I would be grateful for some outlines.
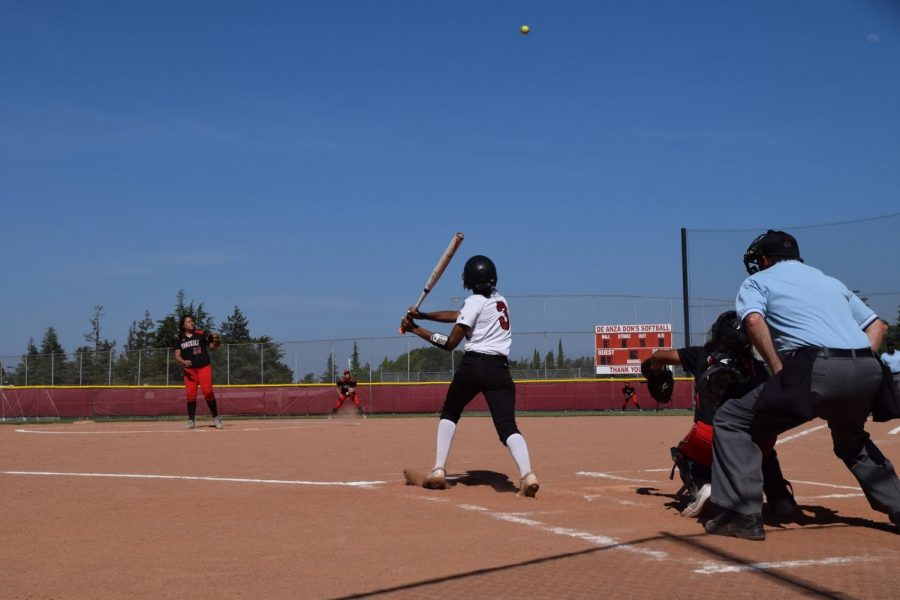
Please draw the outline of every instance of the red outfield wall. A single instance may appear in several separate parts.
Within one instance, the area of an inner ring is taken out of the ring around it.
[[[0,388],[0,418],[43,417],[77,418],[108,417],[163,416],[185,414],[184,390],[180,387],[8,387]],[[335,386],[318,384],[298,384],[279,386],[216,386],[216,396],[220,412],[225,415],[290,416],[328,414],[336,399]],[[578,380],[574,381],[530,381],[517,383],[517,410],[526,411],[599,410],[620,409],[623,402],[622,381]],[[370,413],[439,413],[449,383],[416,384],[360,384],[359,391],[365,410]],[[692,380],[677,381],[673,400],[666,408],[692,408]],[[646,384],[634,382],[642,408],[655,408],[656,404],[646,391]],[[488,410],[484,398],[480,395],[468,405],[467,410]],[[209,414],[203,400],[197,403],[199,414]]]

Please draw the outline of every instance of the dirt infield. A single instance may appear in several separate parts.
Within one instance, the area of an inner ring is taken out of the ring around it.
[[[0,509],[2,516],[0,587],[2,598],[346,598],[351,597],[440,598],[759,597],[895,598],[900,537],[890,530],[886,516],[871,510],[846,468],[831,454],[829,430],[816,420],[783,436],[777,451],[806,517],[802,524],[768,525],[765,543],[703,535],[699,521],[680,517],[671,503],[679,484],[669,480],[668,449],[689,430],[690,416],[520,417],[542,487],[535,500],[517,497],[513,461],[497,440],[489,418],[467,416],[462,419],[448,466],[456,484],[444,492],[404,486],[402,469],[431,467],[436,418],[226,421],[225,429],[184,430],[180,422],[89,423],[0,426]],[[887,457],[900,464],[900,422],[867,426]]]

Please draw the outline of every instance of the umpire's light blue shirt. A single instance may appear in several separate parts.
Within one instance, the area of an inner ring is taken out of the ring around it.
[[[878,316],[842,283],[814,268],[793,259],[778,263],[745,279],[739,290],[736,301],[736,311],[742,320],[752,313],[760,313],[765,319],[771,331],[775,348],[780,353],[811,346],[844,349],[869,347],[870,343],[864,331]]]
[[[891,372],[895,374],[900,373],[900,352],[895,349],[894,353],[890,354],[886,352],[881,355],[881,360],[887,365]]]

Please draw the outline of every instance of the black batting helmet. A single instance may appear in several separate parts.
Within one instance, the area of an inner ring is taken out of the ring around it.
[[[463,285],[465,289],[469,289],[476,293],[488,296],[497,284],[497,275],[496,266],[490,258],[482,255],[475,255],[468,259],[464,266],[463,275]]]
[[[761,265],[762,257],[769,257],[774,263],[783,260],[795,260],[802,261],[796,239],[791,235],[782,231],[768,230],[767,232],[757,237],[749,246],[743,258],[746,270],[751,275],[766,268]]]

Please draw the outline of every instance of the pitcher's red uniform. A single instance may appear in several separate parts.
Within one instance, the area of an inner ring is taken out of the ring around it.
[[[191,361],[191,367],[184,367],[184,383],[186,390],[186,397],[188,401],[196,401],[198,386],[206,399],[213,399],[212,372],[211,362],[208,347],[208,335],[204,330],[194,329],[190,338],[183,332],[176,335],[176,347],[181,350],[181,358]]]

